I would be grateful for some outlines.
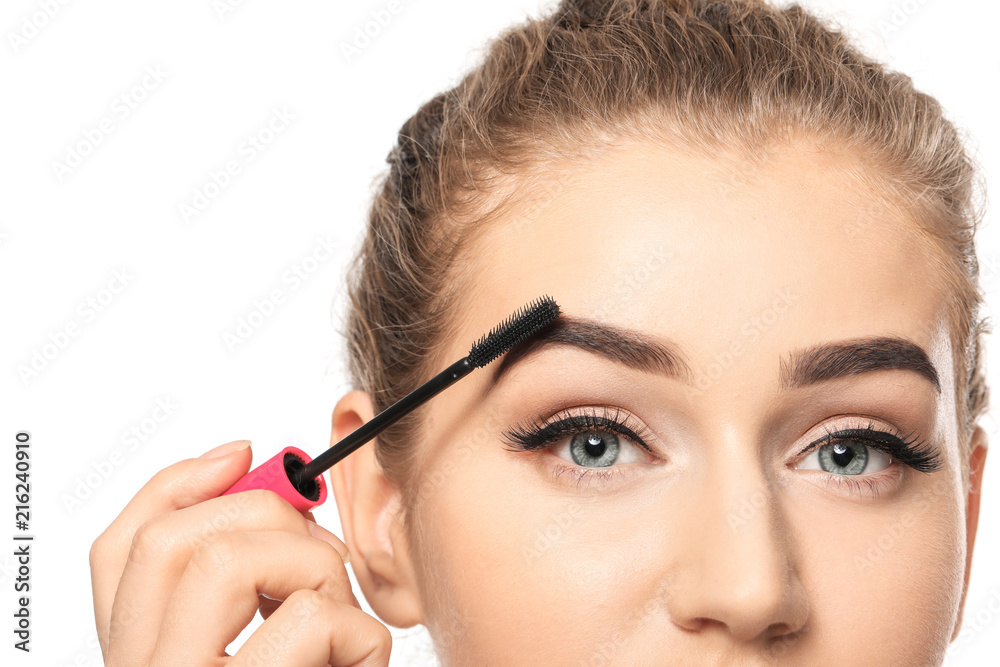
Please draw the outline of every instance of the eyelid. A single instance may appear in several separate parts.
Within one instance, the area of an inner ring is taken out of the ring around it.
[[[857,440],[872,448],[883,452],[896,461],[917,471],[927,473],[935,472],[943,467],[942,455],[926,440],[918,440],[912,432],[904,436],[896,427],[886,424],[880,428],[876,428],[874,419],[867,417],[854,417],[858,419],[867,419],[866,426],[854,425],[832,431],[828,423],[823,426],[825,433],[822,437],[815,439],[808,445],[798,452],[794,458],[797,463],[807,454],[817,450],[822,446],[844,440]]]
[[[598,406],[577,406],[562,409],[547,418],[541,415],[526,424],[519,423],[504,433],[505,439],[514,451],[533,451],[551,447],[563,437],[571,433],[578,433],[588,428],[609,430],[623,436],[653,456],[658,456],[645,441],[653,439],[652,432],[620,407]],[[573,412],[576,410],[584,410],[587,412]]]

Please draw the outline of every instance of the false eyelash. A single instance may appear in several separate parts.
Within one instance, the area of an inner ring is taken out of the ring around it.
[[[596,430],[609,430],[627,438],[647,451],[653,453],[651,448],[644,441],[650,437],[649,431],[643,425],[630,423],[627,417],[623,418],[621,408],[590,408],[586,413],[568,414],[564,411],[548,419],[539,416],[536,421],[514,426],[503,434],[508,444],[507,451],[532,451],[543,449],[565,437]]]
[[[855,440],[881,451],[911,468],[924,473],[936,472],[943,467],[941,456],[926,440],[918,442],[897,432],[891,432],[875,428],[873,421],[869,421],[867,427],[832,431],[825,425],[826,435],[813,442],[799,453],[800,456],[821,446],[845,440]]]

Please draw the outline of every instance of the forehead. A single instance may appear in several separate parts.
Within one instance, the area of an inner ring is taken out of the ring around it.
[[[900,209],[883,205],[856,175],[863,167],[850,155],[807,143],[770,152],[757,167],[735,158],[684,153],[650,143],[626,145],[553,179],[547,195],[533,198],[531,205],[509,215],[480,237],[469,255],[470,305],[465,318],[467,326],[452,355],[512,311],[543,293],[552,294],[566,311],[671,338],[686,348],[723,348],[736,338],[773,339],[786,347],[874,334],[898,334],[930,349],[941,332],[944,286],[934,245]]]

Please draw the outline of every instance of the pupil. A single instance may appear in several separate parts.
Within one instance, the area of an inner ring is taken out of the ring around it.
[[[595,457],[600,457],[603,453],[606,446],[601,437],[596,434],[590,434],[588,437],[587,442],[584,446],[584,449],[588,455]]]
[[[854,453],[845,445],[841,443],[837,443],[833,445],[833,452],[832,459],[838,466],[845,467],[849,464],[854,457]]]
[[[570,452],[573,460],[576,464],[587,467],[605,467],[613,465],[618,456],[620,448],[617,436],[610,432],[593,431],[579,433],[573,436],[570,442]]]

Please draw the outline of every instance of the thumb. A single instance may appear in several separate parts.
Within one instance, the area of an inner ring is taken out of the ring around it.
[[[208,499],[219,496],[237,481],[249,470],[252,460],[249,440],[237,440],[219,446],[196,458],[182,460],[158,472],[143,486],[122,511],[119,517],[127,525],[141,523],[155,515],[191,506]]]

